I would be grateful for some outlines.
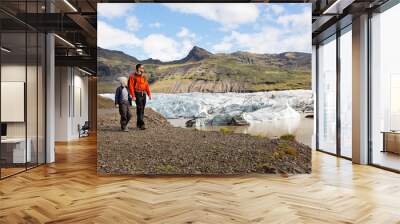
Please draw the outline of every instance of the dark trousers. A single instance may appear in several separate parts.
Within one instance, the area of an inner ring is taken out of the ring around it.
[[[137,127],[139,127],[139,128],[145,125],[144,120],[144,115],[146,100],[146,94],[144,93],[139,92],[135,92],[136,102],[135,100],[136,104],[137,122]]]
[[[125,129],[132,116],[130,109],[130,105],[129,102],[123,102],[119,104],[119,108],[120,118],[121,129]]]

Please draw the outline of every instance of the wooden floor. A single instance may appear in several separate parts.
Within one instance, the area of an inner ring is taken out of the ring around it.
[[[1,168],[1,176],[2,178],[13,175],[14,174],[25,171],[26,170],[24,166],[23,168]]]
[[[389,152],[383,152],[376,150],[373,155],[373,160],[374,164],[380,165],[382,166],[392,168],[390,169],[400,170],[400,155],[398,154],[393,153]]]
[[[138,177],[101,177],[96,175],[96,142],[94,137],[68,144],[57,144],[57,163],[40,167],[4,180],[0,181],[0,223],[167,223],[316,223],[400,223],[400,175],[372,167],[353,165],[348,161],[317,152],[313,152],[313,173],[309,175],[301,175],[286,177],[271,175],[258,175],[235,177],[161,177],[154,178]]]

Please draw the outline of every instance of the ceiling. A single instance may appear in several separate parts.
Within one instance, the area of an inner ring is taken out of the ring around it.
[[[1,28],[4,38],[8,38],[7,43],[3,42],[3,45],[14,50],[8,55],[11,59],[11,54],[18,58],[17,55],[27,55],[23,50],[25,43],[25,31],[37,33],[51,32],[56,34],[55,41],[56,66],[77,66],[93,74],[96,74],[97,58],[96,52],[97,36],[96,30],[97,20],[96,6],[98,1],[92,0],[47,0],[47,5],[45,0],[1,0],[0,5],[0,22]],[[30,51],[30,44],[27,49]]]
[[[351,24],[353,17],[356,17],[363,13],[371,12],[390,0],[318,0],[313,3],[312,32],[313,40],[313,44],[317,44],[323,40],[334,34],[339,28],[339,30]]]
[[[97,24],[97,3],[135,2],[131,0],[24,0],[0,0],[0,24],[3,32],[17,33],[25,30],[43,32],[53,32],[59,35],[55,38],[56,50],[56,65],[63,65],[78,66],[91,72],[96,74],[97,58],[97,38],[96,28]],[[351,17],[382,4],[388,0],[265,0],[254,0],[250,2],[290,3],[312,3],[313,14],[312,19],[313,44],[334,32],[339,21],[346,21],[346,18],[351,24]],[[137,0],[136,2],[172,2],[163,0]],[[247,2],[242,0],[221,0],[218,2]],[[192,0],[192,2],[216,2],[212,0]],[[184,2],[184,0],[171,0],[175,2]],[[342,26],[346,25],[346,22],[341,22]]]

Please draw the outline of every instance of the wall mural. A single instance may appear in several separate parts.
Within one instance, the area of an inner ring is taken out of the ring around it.
[[[273,173],[294,174],[311,172],[311,142],[313,130],[313,95],[311,89],[311,4],[234,3],[191,4],[187,3],[167,4],[127,4],[103,3],[98,6],[98,174],[163,175],[220,175],[254,173]]]

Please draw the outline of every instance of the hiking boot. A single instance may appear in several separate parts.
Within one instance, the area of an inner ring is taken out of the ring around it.
[[[139,127],[140,129],[141,130],[145,130],[146,129],[145,125],[141,125],[143,126]]]

